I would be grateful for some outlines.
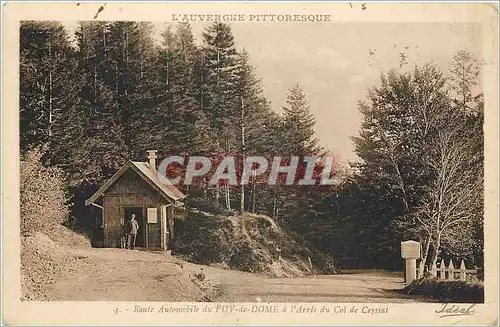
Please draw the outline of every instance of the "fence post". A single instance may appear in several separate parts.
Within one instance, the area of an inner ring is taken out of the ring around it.
[[[466,268],[463,258],[460,265],[460,280],[462,281],[466,281]]]
[[[445,273],[446,269],[444,259],[442,259],[440,265],[440,279],[444,280],[445,278]]]
[[[454,281],[454,267],[452,259],[450,259],[450,262],[448,268],[449,273],[448,276],[448,280],[452,281],[453,279]]]
[[[431,269],[431,273],[432,277],[437,277],[437,264],[434,262]]]

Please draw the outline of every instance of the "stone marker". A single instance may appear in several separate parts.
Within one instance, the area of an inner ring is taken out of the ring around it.
[[[404,260],[405,258],[405,282],[408,286],[412,281],[416,279],[416,274],[417,276],[416,269],[417,269],[416,260],[420,258],[420,243],[415,241],[410,240],[408,241],[401,242],[401,255]]]

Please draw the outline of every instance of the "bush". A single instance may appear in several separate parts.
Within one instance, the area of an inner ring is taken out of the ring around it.
[[[264,272],[267,264],[272,264],[273,260],[261,249],[257,248],[252,248],[249,243],[243,242],[236,245],[235,250],[228,263],[230,268],[249,272],[258,273]]]
[[[20,197],[21,233],[24,235],[35,232],[45,232],[51,229],[56,225],[64,222],[68,214],[67,195],[65,191],[65,187],[62,172],[54,168],[44,166],[42,162],[43,152],[38,148],[29,150],[21,159],[20,172]]]
[[[203,264],[227,262],[233,250],[230,236],[233,232],[230,221],[216,217],[207,218],[203,213],[189,212],[188,217],[184,220],[177,220],[174,225],[176,235],[177,235],[174,247],[176,252],[184,256],[189,260],[194,262]]]
[[[484,287],[482,283],[471,283],[463,281],[452,281],[440,280],[436,278],[422,278],[414,281],[401,291],[407,294],[417,295],[421,295],[437,299],[441,302],[470,303],[484,303]]]

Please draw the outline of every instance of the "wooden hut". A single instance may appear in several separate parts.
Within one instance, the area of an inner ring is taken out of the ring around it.
[[[88,206],[93,205],[102,210],[104,247],[122,247],[126,246],[125,223],[134,213],[139,224],[139,230],[136,240],[136,248],[166,250],[172,247],[174,236],[174,212],[176,207],[184,208],[182,200],[186,197],[162,175],[157,172],[156,165],[156,150],[148,150],[148,156],[149,162],[141,162],[129,161],[120,169],[95,193],[84,203]]]

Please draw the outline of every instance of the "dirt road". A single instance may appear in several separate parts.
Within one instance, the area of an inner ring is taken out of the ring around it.
[[[295,278],[278,278],[274,279],[263,278],[259,280],[233,283],[223,282],[217,286],[222,289],[218,301],[238,301],[251,302],[255,301],[270,302],[389,302],[396,303],[417,301],[416,299],[391,292],[390,290],[400,288],[402,285],[397,278],[389,277],[380,277],[361,274],[357,275],[344,275],[309,277]]]
[[[402,288],[402,278],[373,274],[360,274],[291,278],[267,278],[263,276],[242,272],[192,264],[162,253],[157,253],[116,249],[66,249],[70,254],[77,258],[54,285],[48,297],[52,300],[61,301],[67,300],[94,301],[199,301],[298,302],[411,302],[417,299],[400,296],[387,290]]]

